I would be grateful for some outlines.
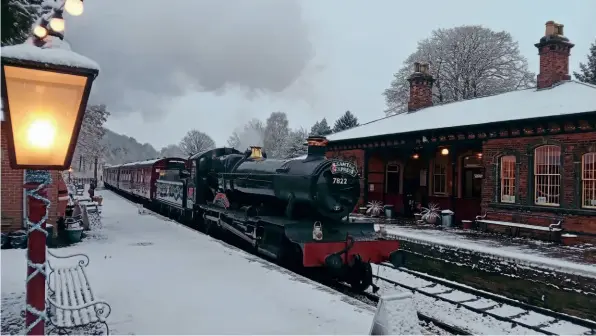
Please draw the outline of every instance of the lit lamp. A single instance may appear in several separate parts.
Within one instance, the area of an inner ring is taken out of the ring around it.
[[[449,154],[449,152],[448,148],[442,148],[441,151],[441,155],[444,155],[445,156]]]
[[[1,93],[7,132],[9,162],[13,169],[27,169],[24,174],[28,208],[25,226],[28,233],[25,320],[25,335],[44,335],[46,318],[46,237],[48,233],[46,225],[51,203],[47,188],[52,182],[50,170],[62,170],[69,169],[93,81],[99,73],[99,67],[94,61],[71,51],[67,43],[62,41],[64,34],[63,1],[50,2],[50,12],[42,15],[31,29],[31,36],[25,44],[1,47]],[[77,14],[77,2],[68,8]]]
[[[30,45],[2,46],[1,62],[2,70],[1,74],[2,96],[5,113],[5,119],[8,125],[8,151],[11,167],[15,169],[31,169],[64,170],[69,168],[82,122],[92,84],[99,71],[98,66],[92,61],[69,50],[59,49],[43,49]]]

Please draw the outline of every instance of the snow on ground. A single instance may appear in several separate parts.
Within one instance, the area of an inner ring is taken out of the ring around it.
[[[92,233],[82,242],[70,247],[52,250],[57,255],[84,253],[91,257],[87,275],[97,297],[107,301],[113,308],[108,320],[112,334],[368,334],[374,313],[374,308],[236,249],[230,248],[219,242],[173,222],[149,215],[139,215],[135,205],[108,191],[98,193],[104,196],[103,217],[103,229]],[[1,254],[2,324],[17,321],[23,307],[26,268],[25,250],[3,250]]]
[[[579,274],[590,277],[596,278],[596,265],[592,264],[582,264],[556,258],[537,255],[537,250],[521,246],[495,246],[495,241],[483,240],[472,240],[452,232],[441,230],[424,230],[402,227],[387,224],[386,229],[388,234],[394,235],[406,238],[423,241],[430,243],[489,254],[504,258],[512,259],[546,268],[552,269],[568,273]]]
[[[472,334],[510,334],[525,335],[536,334],[535,331],[519,326],[512,327],[510,323],[504,322],[490,316],[483,316],[464,307],[458,307],[453,304],[435,299],[426,295],[416,292],[413,297],[418,311],[442,322],[464,328]],[[404,272],[385,266],[378,265],[373,267],[373,272],[379,276],[407,286],[419,289],[427,293],[435,294],[446,292],[449,288],[441,285],[429,286],[433,283]],[[481,309],[492,308],[485,311],[504,317],[512,317],[525,311],[517,307],[499,303],[489,299],[481,299],[476,301],[466,302],[462,304],[475,308]],[[575,335],[589,334],[590,330],[584,327],[576,325],[566,321],[560,321],[543,328],[556,334]],[[547,321],[553,321],[553,318],[537,313],[531,312],[514,320],[532,326],[538,326]],[[408,290],[376,278],[375,283],[381,288],[378,294],[382,295]],[[459,303],[477,297],[457,290],[452,292],[438,295]]]

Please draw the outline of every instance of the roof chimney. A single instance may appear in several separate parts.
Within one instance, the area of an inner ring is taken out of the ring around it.
[[[329,141],[323,136],[309,136],[307,139],[307,146],[308,144],[307,152],[307,156],[306,160],[322,157],[324,158],[326,153],[326,148]]]
[[[432,106],[432,88],[434,80],[429,70],[429,63],[414,62],[414,72],[409,76],[408,80],[410,83],[410,93],[408,105],[408,111],[415,111],[422,108]]]
[[[535,46],[539,49],[540,65],[540,71],[537,77],[537,85],[538,89],[547,88],[558,82],[571,79],[569,72],[569,61],[570,51],[574,46],[563,34],[564,25],[555,23],[554,21],[548,21],[545,25],[545,34]]]

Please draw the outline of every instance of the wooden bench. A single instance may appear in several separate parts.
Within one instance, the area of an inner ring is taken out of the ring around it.
[[[83,254],[78,254],[66,256],[59,256],[55,255],[48,249],[48,254],[57,259],[81,258],[75,265],[61,266],[53,266],[49,260],[47,264],[49,269],[48,280],[48,317],[51,324],[59,333],[64,333],[66,329],[82,327],[93,325],[101,325],[105,326],[106,334],[109,334],[109,328],[106,321],[111,312],[111,307],[107,302],[97,299],[94,294],[90,285],[85,269],[89,263],[89,258]]]
[[[480,230],[485,232],[488,231],[488,226],[491,225],[506,227],[508,234],[514,237],[519,237],[521,231],[531,231],[543,233],[548,233],[549,239],[548,240],[561,243],[561,234],[563,230],[562,225],[562,219],[541,215],[518,213],[513,213],[513,222],[487,219],[488,214],[495,214],[511,216],[511,213],[488,212],[481,216],[476,216],[476,225]],[[533,218],[542,218],[551,222],[548,226],[527,224],[527,221]]]

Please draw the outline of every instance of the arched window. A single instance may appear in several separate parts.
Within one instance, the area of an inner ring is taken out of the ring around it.
[[[534,192],[535,204],[539,205],[554,206],[560,206],[561,175],[561,151],[559,146],[551,145],[546,145],[535,148],[534,163]]]
[[[389,194],[399,194],[400,188],[400,165],[396,163],[388,163],[386,167],[386,173],[385,192]]]
[[[596,152],[591,152],[583,155],[582,158],[581,178],[582,192],[582,207],[587,208],[596,208]]]
[[[504,203],[515,203],[515,199],[516,169],[516,157],[512,155],[502,156],[500,159],[500,201]]]

